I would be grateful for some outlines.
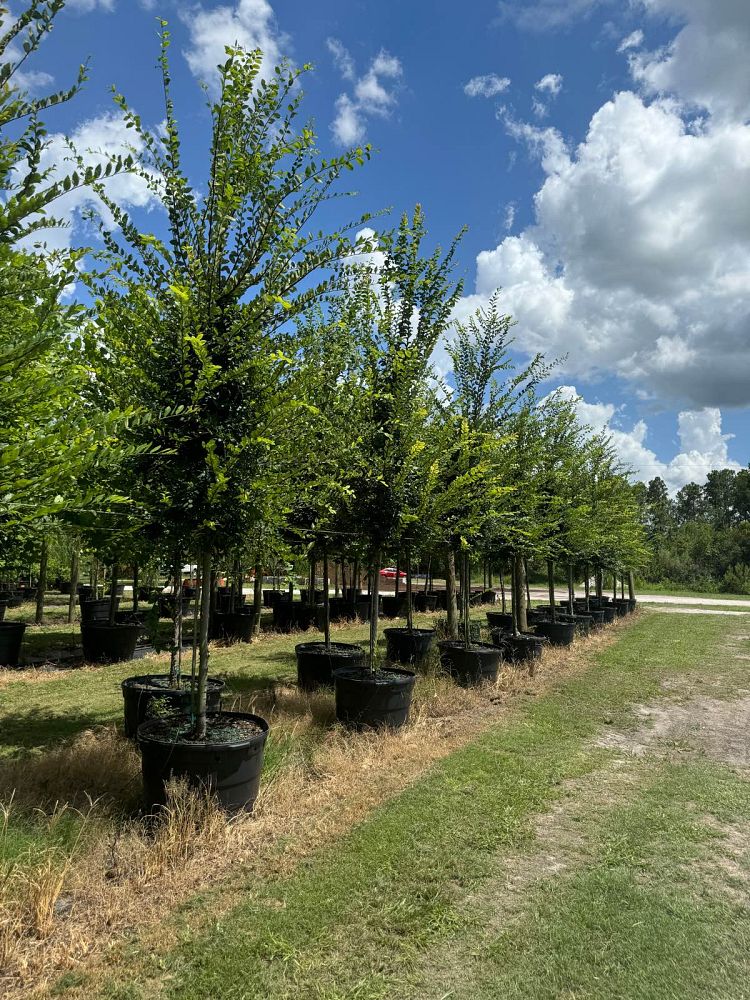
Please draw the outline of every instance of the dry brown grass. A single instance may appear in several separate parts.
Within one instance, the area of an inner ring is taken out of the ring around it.
[[[44,939],[27,927],[7,930],[16,944],[0,983],[8,1000],[41,996],[64,971],[87,965],[91,970],[117,961],[121,942],[137,937],[140,946],[154,954],[171,947],[174,937],[167,914],[197,890],[214,887],[211,905],[197,909],[189,919],[201,924],[233,906],[243,889],[236,875],[289,876],[304,858],[366,819],[372,810],[416,781],[430,766],[502,719],[516,694],[537,695],[559,678],[585,669],[597,651],[616,640],[623,623],[569,649],[546,651],[534,678],[510,668],[503,671],[496,684],[462,690],[432,668],[418,678],[411,722],[400,731],[351,733],[334,724],[331,694],[308,695],[284,684],[237,698],[234,707],[257,712],[269,720],[275,738],[295,745],[308,735],[308,753],[290,753],[263,787],[253,815],[227,822],[208,797],[178,784],[174,789],[164,821],[153,830],[136,820],[108,824],[106,835],[90,836],[59,884],[50,870],[46,892],[38,890],[43,912],[50,915]],[[73,744],[34,762],[30,780],[46,793],[56,781],[70,793],[82,784],[99,798],[91,813],[99,816],[131,794],[138,765],[134,749],[110,728],[83,733]],[[44,910],[44,901],[63,891],[67,902],[64,914],[55,919],[55,905]],[[14,779],[2,776],[2,790],[29,773],[29,761],[19,764]],[[0,928],[0,956],[6,933]],[[69,996],[87,997],[86,988]]]

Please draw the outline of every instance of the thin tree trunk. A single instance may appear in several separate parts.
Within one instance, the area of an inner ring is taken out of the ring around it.
[[[263,581],[263,566],[259,563],[255,563],[255,575],[253,591],[253,635],[257,637],[260,633],[260,628],[262,612],[263,592],[262,593]]]
[[[621,574],[620,580],[621,586],[621,599],[624,600],[625,598],[625,579],[624,575]]]
[[[198,669],[198,690],[196,728],[196,739],[205,739],[206,733],[206,699],[208,672],[208,643],[210,608],[210,593],[203,592],[201,602],[200,631],[199,664]],[[210,551],[204,551],[201,555],[201,579],[210,579],[212,563],[212,557]]]
[[[585,592],[586,610],[589,611],[590,609],[590,590],[589,571],[589,567],[588,563],[584,563],[584,580]]]
[[[36,597],[35,620],[36,625],[42,625],[44,618],[44,602],[47,585],[47,574],[49,545],[46,536],[42,540],[40,559],[39,574]],[[32,581],[30,575],[29,584],[31,587]]]
[[[613,572],[613,601],[617,601],[617,577],[616,572]]]
[[[518,582],[515,556],[510,558],[510,571],[511,603],[512,631],[514,636],[518,635],[520,630],[519,615],[519,609],[517,597],[520,588]],[[503,597],[503,611],[505,614],[505,590],[503,580],[504,573],[501,573],[501,585]]]
[[[354,589],[354,599],[357,600],[360,587],[360,562],[358,557],[354,562],[352,581],[352,586]],[[380,567],[378,563],[378,574]]]
[[[514,562],[516,573],[516,588],[513,594],[513,600],[518,610],[517,619],[519,631],[524,633],[528,630],[527,609],[526,602],[524,598],[524,594],[526,585],[526,564],[522,555],[518,552],[514,557]]]
[[[528,566],[528,559],[524,557],[523,564],[523,572],[526,606],[527,612],[531,607],[531,603],[529,579]]]
[[[461,589],[462,593],[462,612],[465,649],[469,649],[471,642],[470,615],[471,573],[471,564],[468,551],[464,550],[462,554],[463,580]]]
[[[342,591],[344,596],[346,597],[347,586],[346,563],[344,559],[341,559],[341,571]]]
[[[197,673],[199,642],[199,620],[200,622],[199,610],[202,599],[203,585],[203,578],[198,574],[194,608],[192,638],[191,661],[191,721],[195,721],[197,710]],[[200,574],[200,568],[197,566],[197,573]]]
[[[410,545],[406,546],[406,590],[407,612],[407,627],[410,633],[413,629],[412,585],[411,560],[411,554]]]
[[[170,673],[169,686],[173,688],[178,686],[181,678],[182,656],[182,633],[183,627],[181,581],[182,554],[176,550],[173,559],[173,640],[170,661]],[[210,598],[210,588],[208,592]]]
[[[456,596],[456,584],[455,555],[453,550],[449,548],[446,554],[446,602],[448,635],[452,639],[458,639],[458,610]]]
[[[330,650],[330,608],[329,589],[328,566],[328,557],[327,550],[324,546],[323,555],[323,592],[324,614],[324,638],[326,650]]]
[[[139,607],[139,569],[138,564],[134,564],[133,569],[133,613],[137,612]]]
[[[396,570],[394,590],[395,596],[398,597],[400,590],[400,552],[396,559]]]
[[[502,613],[506,614],[506,599],[504,579],[504,566],[501,566],[500,579],[501,598],[502,604]]]
[[[574,612],[574,571],[572,562],[569,562],[567,567],[568,583],[568,604],[569,612],[572,616]]]
[[[597,566],[595,570],[595,581],[596,597],[600,599],[603,597],[603,572],[601,567]]]
[[[551,617],[554,624],[556,620],[555,593],[554,576],[554,562],[551,558],[547,560],[548,582],[548,590],[551,609]]]
[[[78,583],[79,581],[79,565],[80,557],[77,543],[74,547],[71,559],[70,576],[70,590],[67,621],[70,625],[74,622]]]
[[[431,569],[431,555],[428,559],[426,572],[425,577],[425,581],[423,591],[425,595],[428,593],[430,577]]]
[[[632,602],[636,600],[634,579],[634,575],[632,570],[628,570],[628,581],[629,597]]]
[[[109,614],[109,625],[112,626],[115,624],[115,618],[117,607],[117,590],[119,574],[119,567],[117,563],[113,563],[112,567],[110,587]]]
[[[372,673],[375,668],[375,657],[378,632],[379,585],[380,573],[380,557],[378,553],[372,566],[371,573],[372,582],[370,600],[369,658],[370,668]]]
[[[334,569],[334,595],[337,600],[340,596],[339,576],[338,567],[338,563],[334,557],[333,565]]]

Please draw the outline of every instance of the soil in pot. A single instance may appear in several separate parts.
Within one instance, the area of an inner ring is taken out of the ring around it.
[[[129,738],[135,738],[139,726],[153,716],[163,716],[167,714],[187,714],[191,707],[191,688],[189,679],[184,679],[178,688],[169,687],[169,674],[166,675],[144,675],[131,677],[124,680],[121,685],[124,703],[124,733]],[[222,679],[208,678],[207,687],[207,711],[214,713],[220,711],[222,694],[226,685]]]
[[[139,624],[117,624],[113,625],[96,623],[81,623],[81,631],[84,659],[89,662],[123,662],[133,658],[141,628]]]
[[[298,643],[295,648],[297,663],[297,673],[298,685],[302,690],[311,691],[323,686],[333,686],[333,671],[342,668],[364,668],[367,653],[359,646],[353,644],[332,642],[327,649],[325,642]]]
[[[468,648],[459,640],[447,640],[439,643],[442,665],[458,684],[465,686],[475,685],[483,681],[495,681],[503,658],[503,650],[495,645],[483,643],[471,643]]]
[[[385,668],[371,672],[365,668],[345,668],[334,671],[335,700],[337,720],[350,728],[401,728],[408,720],[414,685],[416,677],[413,672],[398,668]]]
[[[552,645],[559,646],[567,646],[571,644],[575,636],[576,628],[576,623],[573,621],[549,621],[536,622],[535,627],[535,634],[547,638]]]
[[[393,662],[407,664],[418,662],[426,656],[434,643],[436,634],[434,629],[421,629],[393,628],[384,629],[387,647],[387,658]]]
[[[0,622],[0,666],[9,667],[14,667],[18,666],[23,639],[26,628],[26,623],[20,622]]]
[[[251,714],[221,712],[207,715],[207,735],[205,741],[198,742],[192,739],[193,724],[189,717],[183,716],[146,721],[138,729],[138,743],[141,752],[145,810],[150,814],[166,803],[165,784],[173,778],[186,778],[191,785],[207,787],[227,812],[251,811],[259,790],[265,748],[269,727],[264,719]]]

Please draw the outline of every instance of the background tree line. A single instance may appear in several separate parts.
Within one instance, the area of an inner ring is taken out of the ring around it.
[[[651,546],[652,555],[643,573],[643,582],[743,594],[750,594],[750,469],[736,471],[726,468],[709,472],[704,486],[690,481],[672,497],[663,479],[657,477],[646,483],[635,483],[635,493],[641,513],[641,521]]]

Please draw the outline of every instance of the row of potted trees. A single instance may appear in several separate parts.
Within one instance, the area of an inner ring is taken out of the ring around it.
[[[43,465],[15,421],[17,454],[36,472],[5,494],[5,517],[54,517],[97,539],[97,551],[112,568],[108,603],[83,610],[104,620],[83,622],[84,642],[106,641],[119,657],[141,623],[118,620],[118,566],[139,561],[137,547],[179,571],[187,553],[198,564],[191,646],[185,647],[183,596],[175,585],[170,674],[127,685],[128,732],[135,730],[142,754],[146,805],[163,802],[167,778],[181,773],[214,786],[227,808],[250,807],[257,791],[268,725],[256,716],[219,711],[220,686],[208,674],[212,627],[253,630],[237,589],[217,606],[215,575],[222,564],[237,571],[249,557],[257,569],[285,546],[309,547],[323,558],[324,642],[300,649],[301,679],[334,667],[338,718],[347,725],[400,724],[406,719],[415,675],[394,664],[422,656],[434,638],[414,625],[411,563],[415,552],[446,560],[449,642],[442,650],[454,674],[466,682],[492,673],[490,650],[472,637],[469,608],[471,556],[511,559],[519,598],[524,558],[541,554],[549,559],[609,566],[637,565],[641,546],[626,481],[606,441],[579,426],[571,403],[555,394],[541,400],[537,391],[552,369],[539,357],[517,370],[510,359],[510,317],[501,314],[498,296],[463,324],[453,319],[463,288],[453,275],[459,236],[446,250],[426,251],[427,229],[420,206],[391,232],[373,233],[369,215],[331,227],[340,178],[370,158],[367,146],[330,159],[321,157],[310,125],[298,126],[303,71],[281,66],[263,80],[261,52],[232,47],[219,71],[219,97],[208,106],[212,128],[207,179],[195,187],[185,171],[169,71],[169,32],[163,23],[160,56],[166,102],[161,129],[151,133],[121,95],[115,100],[141,152],[92,169],[83,160],[60,193],[78,183],[87,185],[108,210],[97,262],[66,257],[67,271],[86,283],[95,305],[86,313],[63,313],[60,279],[48,292],[61,323],[54,344],[69,379],[59,404],[72,406],[73,425],[37,413],[36,444],[48,444]],[[369,570],[369,649],[330,642],[329,556],[345,550]],[[135,173],[165,208],[166,237],[144,231],[111,197],[106,178],[121,169]],[[394,553],[406,571],[406,628],[386,630],[388,659],[378,658],[379,570]],[[436,348],[452,327],[450,386],[432,368]],[[139,721],[155,690],[173,712]],[[55,357],[39,345],[45,364],[27,369],[41,383]],[[36,506],[24,508],[30,480],[38,487]],[[522,604],[516,599],[519,632],[528,628]],[[307,608],[315,615],[315,582],[311,579]],[[309,227],[315,215],[330,222],[317,232]],[[62,335],[75,319],[77,337]]]

